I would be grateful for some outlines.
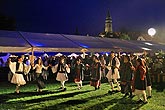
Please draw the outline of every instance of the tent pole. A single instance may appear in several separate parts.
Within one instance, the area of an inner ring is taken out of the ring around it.
[[[32,55],[31,60],[31,64],[34,64],[34,47],[32,47],[32,51],[31,49]]]

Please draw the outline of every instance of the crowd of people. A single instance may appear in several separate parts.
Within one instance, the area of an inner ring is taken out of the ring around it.
[[[139,57],[135,55],[126,55],[128,54],[123,55],[117,54],[114,52],[112,50],[109,56],[103,55],[98,56],[94,55],[91,56],[87,55],[83,59],[81,56],[75,57],[69,57],[63,56],[57,57],[53,56],[49,57],[47,56],[45,57],[31,58],[28,56],[20,56],[16,59],[8,58],[8,65],[10,69],[9,76],[8,80],[12,83],[16,84],[16,88],[15,92],[18,93],[21,91],[19,89],[21,85],[25,85],[27,81],[36,81],[37,89],[38,92],[42,92],[42,89],[45,88],[45,80],[49,80],[51,74],[56,74],[56,80],[60,82],[61,86],[60,89],[64,91],[68,89],[65,86],[65,82],[69,80],[74,81],[77,85],[77,89],[81,89],[83,86],[83,80],[90,80],[90,85],[94,87],[95,90],[99,90],[101,87],[101,82],[106,81],[109,83],[110,87],[108,93],[111,94],[118,92],[125,94],[124,97],[128,97],[133,98],[136,94],[138,97],[137,103],[147,103],[147,99],[152,97],[151,93],[152,87],[151,83],[150,72],[155,65],[151,65],[151,61],[148,57],[144,56]],[[117,85],[117,89],[115,89],[114,84]],[[163,70],[158,70],[161,71]],[[147,95],[146,93],[147,90]]]

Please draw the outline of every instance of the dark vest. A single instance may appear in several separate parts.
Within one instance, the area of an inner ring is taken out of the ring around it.
[[[25,70],[24,63],[22,63],[23,65],[23,71],[18,71],[20,64],[21,63],[16,62],[16,73],[20,74],[24,74],[24,68]]]

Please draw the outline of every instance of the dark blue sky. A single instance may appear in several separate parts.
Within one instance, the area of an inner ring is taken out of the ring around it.
[[[108,10],[109,10],[113,20],[113,30],[118,31],[122,28],[126,28],[130,30],[137,31],[146,30],[151,27],[157,28],[161,30],[165,28],[165,0],[0,0],[0,11],[9,16],[15,17],[17,25],[17,30],[35,32],[45,32],[58,33],[73,34],[77,26],[80,33],[85,35],[87,34],[92,35],[96,35],[104,30],[104,24],[106,15]]]

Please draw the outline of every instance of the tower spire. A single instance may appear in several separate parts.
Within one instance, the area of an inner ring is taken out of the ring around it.
[[[109,33],[112,34],[113,33],[112,28],[112,19],[110,15],[110,12],[108,10],[105,22],[105,33]]]
[[[107,13],[107,18],[110,18],[110,14],[109,9]]]

